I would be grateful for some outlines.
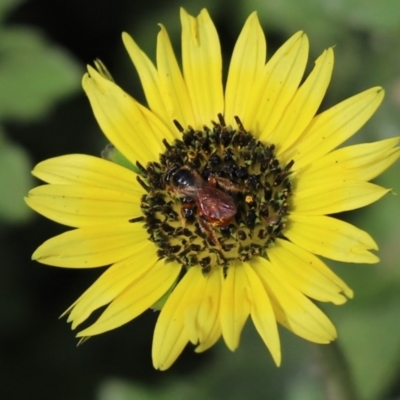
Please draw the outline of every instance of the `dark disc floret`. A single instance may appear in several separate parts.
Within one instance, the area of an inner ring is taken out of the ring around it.
[[[186,267],[199,265],[206,274],[214,265],[227,268],[232,260],[248,261],[254,256],[267,256],[268,249],[273,245],[276,238],[282,237],[292,189],[292,183],[290,177],[293,160],[283,166],[276,157],[274,144],[263,144],[244,128],[239,118],[235,117],[237,128],[226,126],[223,116],[219,114],[217,122],[213,122],[212,127],[204,126],[202,130],[196,130],[189,126],[186,130],[176,120],[174,122],[182,136],[171,144],[164,140],[165,151],[161,154],[158,162],[150,162],[145,166],[137,163],[140,173],[137,179],[146,192],[141,199],[141,206],[143,217],[132,219],[131,222],[144,222],[151,241],[158,247],[158,256],[167,261],[175,261]],[[217,215],[224,202],[227,198],[234,212],[231,219],[221,220],[214,219],[211,215]],[[205,207],[212,208],[212,213],[204,212]]]

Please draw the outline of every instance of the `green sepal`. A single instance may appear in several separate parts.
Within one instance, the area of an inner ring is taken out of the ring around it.
[[[178,281],[178,279],[177,279],[170,288],[155,304],[151,306],[151,310],[152,309],[156,311],[160,311],[163,307],[174,289],[175,288]]]
[[[138,167],[131,163],[115,146],[111,144],[107,144],[107,145],[101,153],[102,158],[111,161],[124,167],[129,169],[138,174],[142,173],[141,172]]]

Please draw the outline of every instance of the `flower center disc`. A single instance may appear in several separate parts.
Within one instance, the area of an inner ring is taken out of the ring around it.
[[[168,261],[176,261],[186,267],[200,265],[206,274],[212,266],[228,267],[231,259],[246,261],[255,256],[266,256],[267,249],[272,246],[277,237],[282,237],[292,186],[289,176],[293,161],[282,167],[274,152],[275,146],[263,144],[244,128],[238,117],[235,117],[238,128],[236,130],[226,125],[222,115],[218,115],[219,123],[213,123],[212,129],[204,127],[202,131],[189,128],[185,131],[178,122],[174,121],[182,135],[182,139],[176,139],[171,145],[164,139],[165,152],[161,154],[159,162],[149,162],[145,167],[137,163],[142,175],[138,179],[147,192],[142,198],[141,207],[144,217],[132,220],[132,222],[144,219],[149,237],[159,248],[158,255]]]

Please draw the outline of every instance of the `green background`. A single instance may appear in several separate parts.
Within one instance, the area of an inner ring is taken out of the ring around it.
[[[167,28],[178,54],[180,37],[179,5],[194,15],[207,6],[220,34],[226,69],[234,43],[246,18],[251,11],[257,10],[267,36],[269,55],[297,30],[306,30],[311,44],[309,68],[325,47],[335,46],[335,68],[331,85],[321,109],[327,108],[348,97],[372,86],[381,85],[386,89],[385,101],[373,118],[351,142],[367,142],[400,134],[400,16],[398,0],[286,0],[196,1],[108,0],[30,1],[0,0],[0,369],[0,399],[110,400],[175,399],[272,399],[295,400],[344,399],[337,382],[353,382],[354,391],[348,398],[365,400],[400,399],[400,229],[399,196],[391,195],[365,209],[340,216],[370,232],[379,244],[381,263],[374,266],[329,264],[355,290],[355,298],[342,306],[321,305],[337,326],[339,338],[335,345],[321,346],[308,343],[282,330],[283,366],[277,369],[250,322],[245,327],[240,348],[233,354],[221,342],[204,354],[197,355],[189,347],[169,371],[163,372],[153,371],[150,357],[152,333],[157,314],[149,311],[126,326],[92,339],[80,347],[66,322],[57,318],[99,275],[99,270],[76,271],[49,267],[30,261],[30,256],[36,247],[48,238],[62,232],[64,228],[35,214],[25,206],[22,199],[29,189],[38,184],[29,174],[35,162],[63,154],[78,153],[98,155],[106,144],[80,86],[80,81],[86,64],[98,57],[105,63],[119,84],[140,101],[144,101],[138,78],[123,47],[120,33],[127,30],[154,60],[157,23],[162,22]],[[378,179],[378,183],[400,192],[399,167],[399,162]]]

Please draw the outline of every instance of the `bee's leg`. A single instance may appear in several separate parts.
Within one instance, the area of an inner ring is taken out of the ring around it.
[[[216,187],[218,186],[227,191],[232,192],[236,192],[241,193],[245,190],[242,186],[232,182],[229,179],[223,178],[213,174],[210,174],[208,178],[208,182],[211,186]]]
[[[206,234],[207,238],[211,240],[213,244],[214,244],[219,247],[221,247],[221,245],[216,235],[215,229],[214,228],[212,224],[203,217],[201,215],[199,219],[198,219],[201,230]]]
[[[185,228],[186,226],[186,220],[191,218],[195,215],[196,209],[195,210],[196,207],[194,203],[193,202],[189,202],[187,203],[183,203],[180,212],[181,213],[182,227]]]

